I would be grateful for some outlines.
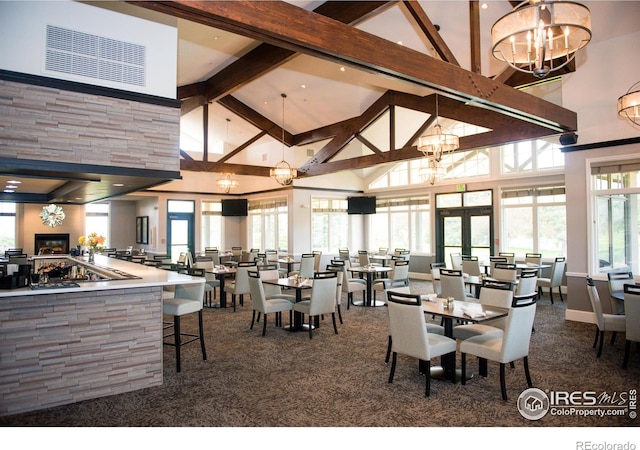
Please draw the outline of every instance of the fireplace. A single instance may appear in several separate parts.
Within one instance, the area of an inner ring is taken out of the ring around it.
[[[57,233],[59,234],[35,234],[34,249],[34,254],[38,255],[57,254],[69,254],[69,234]]]

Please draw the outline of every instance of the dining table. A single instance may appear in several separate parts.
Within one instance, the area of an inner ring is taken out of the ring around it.
[[[363,276],[366,282],[365,301],[358,300],[354,300],[352,304],[358,306],[381,306],[385,305],[385,302],[378,300],[373,300],[373,296],[372,294],[374,281],[382,274],[386,274],[393,269],[387,266],[376,266],[369,264],[371,265],[350,267],[348,270],[355,274]]]
[[[393,255],[386,254],[386,255],[373,254],[369,254],[369,258],[370,262],[377,262],[381,264],[383,266],[388,266],[391,260],[393,260]]]
[[[275,279],[262,279],[262,283],[279,286],[282,288],[295,290],[295,301],[299,302],[303,300],[303,291],[312,289],[313,285],[313,280],[308,278],[292,277],[279,278]],[[294,316],[294,323],[284,327],[285,330],[294,332],[299,331],[308,330],[308,324],[305,324],[303,320],[303,314],[294,310],[293,318]]]
[[[425,295],[421,296],[424,313],[441,317],[443,321],[444,331],[444,335],[453,339],[453,327],[454,320],[458,320],[466,322],[479,323],[507,316],[510,309],[481,304],[479,302],[450,299],[446,300],[447,306],[444,305],[446,299],[440,298],[429,299],[431,298]],[[441,379],[453,379],[453,376],[460,380],[463,375],[459,369],[454,372],[455,364],[455,354],[443,355],[441,359],[442,366],[435,365],[431,367],[430,371],[432,378]],[[420,373],[424,373],[426,369],[426,362],[420,361]],[[464,375],[466,379],[470,379],[474,375],[468,370]]]
[[[219,304],[209,302],[203,306],[216,308],[214,307],[227,308],[227,295],[225,289],[225,281],[227,278],[234,277],[237,271],[236,267],[231,267],[224,265],[217,265],[212,269],[207,269],[207,272],[215,275],[216,279],[220,281],[219,291],[220,299]]]
[[[285,256],[287,257],[282,257],[277,260],[278,264],[282,266],[282,265],[286,266],[287,270],[287,274],[291,273],[293,271],[295,263],[296,264],[300,264],[301,261],[289,256]]]

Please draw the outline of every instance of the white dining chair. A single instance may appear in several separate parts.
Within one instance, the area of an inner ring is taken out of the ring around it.
[[[597,289],[591,277],[587,277],[587,290],[595,318],[596,326],[596,336],[593,345],[593,349],[598,345],[597,357],[600,358],[602,353],[605,331],[612,331],[612,337],[611,342],[614,343],[616,333],[626,331],[625,315],[609,314],[603,313],[601,303]]]
[[[635,341],[637,349],[640,345],[640,286],[637,286],[628,284],[623,287],[625,310],[625,323],[626,339],[622,369],[627,369],[628,365],[631,347],[631,343]]]

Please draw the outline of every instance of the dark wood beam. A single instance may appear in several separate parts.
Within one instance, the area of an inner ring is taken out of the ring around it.
[[[480,6],[478,0],[469,0],[470,32],[470,47],[471,69],[474,73],[481,74],[481,54],[480,23]]]
[[[418,1],[412,0],[404,0],[403,3],[415,21],[417,25],[421,30],[433,46],[436,52],[442,60],[458,66],[460,65],[454,55],[440,35],[438,30],[428,17]]]
[[[390,45],[388,41],[331,19],[284,2],[220,1],[196,1],[179,0],[171,2],[132,2],[137,5],[235,33],[295,51],[349,65],[375,73],[411,82],[434,89],[465,101],[473,102],[487,108],[538,124],[556,132],[575,131],[577,127],[577,117],[576,113],[482,76],[400,45]]]
[[[295,51],[285,49],[271,44],[263,43],[217,73],[206,81],[183,86],[178,88],[178,98],[183,99],[196,95],[203,95],[206,102],[215,101],[265,74],[286,62],[296,55]],[[324,16],[332,18],[343,23],[355,23],[394,3],[389,1],[328,1],[317,7],[314,11]]]
[[[217,165],[225,162],[251,145],[266,135],[266,131],[262,131],[256,135],[239,146],[222,157],[217,161]]]

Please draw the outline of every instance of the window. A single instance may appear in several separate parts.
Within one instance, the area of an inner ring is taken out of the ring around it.
[[[370,216],[370,229],[375,231],[370,234],[369,248],[376,249],[382,247],[391,248],[409,248],[417,252],[431,252],[431,234],[429,196],[412,198],[378,199],[376,206],[376,214]]]
[[[313,249],[322,251],[324,253],[337,253],[339,248],[349,246],[348,235],[349,237],[349,219],[347,213],[347,199],[313,198],[311,203],[312,213],[311,223],[312,233],[312,239],[311,244]]]
[[[604,272],[615,270],[629,270],[636,273],[640,270],[638,263],[640,253],[639,242],[640,232],[639,228],[640,218],[640,188],[639,184],[640,170],[640,161],[631,161],[620,164],[613,164],[609,162],[592,163],[591,170],[591,188],[593,200],[593,227],[591,241],[595,243],[595,254],[591,254],[593,271]]]
[[[275,249],[279,251],[287,251],[288,247],[288,209],[286,199],[271,200],[249,201],[249,224],[250,248]]]
[[[530,141],[523,141],[511,144],[507,144],[500,147],[501,151],[502,164],[501,165],[503,174],[510,174],[525,173],[564,168],[564,155],[560,150],[560,145],[543,140],[534,140]]]
[[[109,215],[110,207],[110,203],[91,203],[85,205],[85,236],[94,232],[105,237],[105,247],[109,247],[110,237]]]
[[[202,208],[201,227],[202,232],[201,239],[202,251],[207,247],[213,247],[222,248],[222,230],[221,201],[203,201],[201,208]]]
[[[6,250],[12,248],[16,248],[16,203],[0,202],[0,251],[3,256]]]
[[[538,187],[502,190],[502,204],[501,251],[513,252],[517,255],[523,255],[528,252],[537,252],[542,254],[544,258],[551,258],[566,255],[566,209],[565,190],[563,186],[551,187]]]

